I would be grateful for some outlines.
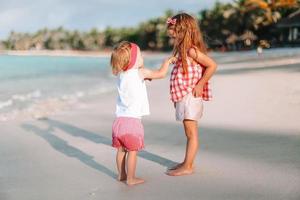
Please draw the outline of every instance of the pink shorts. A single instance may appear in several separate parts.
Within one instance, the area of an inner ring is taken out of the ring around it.
[[[113,123],[112,130],[112,146],[116,148],[124,147],[127,151],[138,151],[144,148],[144,130],[143,126],[141,122],[141,119],[129,117],[117,117]]]

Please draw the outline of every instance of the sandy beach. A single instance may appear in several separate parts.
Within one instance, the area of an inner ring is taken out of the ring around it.
[[[164,174],[167,167],[171,166],[183,159],[185,147],[185,137],[181,123],[175,121],[173,105],[169,101],[169,90],[168,78],[147,83],[150,105],[151,115],[144,118],[146,149],[139,154],[137,175],[145,179],[146,184],[130,187],[116,180],[115,151],[111,146],[111,127],[114,117],[116,91],[108,92],[89,102],[83,102],[75,108],[58,112],[43,120],[20,120],[0,122],[1,137],[0,142],[0,200],[76,200],[99,199],[104,200],[113,199],[128,200],[137,199],[152,200],[157,199],[202,200],[300,200],[300,194],[300,78],[300,65],[299,58],[292,58],[278,64],[265,64],[244,66],[242,62],[230,67],[221,64],[212,82],[214,100],[210,102],[205,102],[204,115],[199,123],[200,147],[196,162],[196,173],[190,176],[178,177],[170,177]]]

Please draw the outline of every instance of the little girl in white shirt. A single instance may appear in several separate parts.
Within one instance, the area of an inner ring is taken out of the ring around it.
[[[176,62],[176,58],[174,57],[169,58],[164,61],[160,69],[156,70],[151,70],[143,67],[143,59],[139,48],[136,44],[125,41],[123,41],[116,46],[112,52],[111,59],[112,73],[117,76],[117,80],[118,96],[116,110],[116,118],[112,127],[112,146],[117,148],[117,152],[116,159],[118,171],[119,172],[118,179],[120,181],[125,181],[129,185],[133,185],[143,183],[145,180],[135,177],[135,173],[137,156],[137,152],[144,148],[144,129],[141,121],[141,117],[150,114],[149,110],[149,106],[146,88],[145,79],[160,79],[165,77],[168,71],[169,64]]]

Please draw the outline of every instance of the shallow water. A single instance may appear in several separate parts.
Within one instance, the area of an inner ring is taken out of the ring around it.
[[[111,91],[115,88],[114,77],[110,72],[109,61],[108,57],[97,58],[87,57],[24,56],[20,56],[0,55],[0,121],[5,121],[17,118],[36,117],[42,117],[61,109],[77,103],[106,92]],[[223,53],[211,53],[211,56],[215,59],[218,64],[243,63],[251,63],[263,60],[270,60],[284,58],[291,58],[300,55],[300,48],[287,48],[285,49],[277,49],[267,50],[259,56],[256,51],[235,52]],[[157,68],[168,54],[145,55],[145,66],[152,68]]]
[[[108,57],[101,58],[81,57],[64,57],[42,56],[18,56],[0,55],[0,120],[4,121],[10,119],[12,119],[20,115],[28,115],[28,113],[42,110],[46,112],[59,109],[58,107],[63,107],[71,102],[77,102],[83,99],[113,90],[114,86],[114,78],[110,70]],[[145,65],[152,67],[159,66],[162,59],[161,56],[153,56],[145,59]]]

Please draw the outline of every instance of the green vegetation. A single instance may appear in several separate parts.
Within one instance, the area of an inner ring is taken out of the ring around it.
[[[210,48],[228,50],[253,48],[259,45],[269,46],[275,44],[280,34],[276,29],[274,25],[279,20],[285,17],[299,9],[299,0],[237,0],[232,3],[225,4],[217,2],[212,9],[200,11],[196,17],[199,21],[199,25],[204,34],[205,40]],[[17,50],[43,49],[78,50],[104,50],[112,47],[113,45],[122,40],[127,40],[135,42],[144,50],[163,51],[171,50],[170,41],[166,34],[166,28],[165,23],[167,18],[173,15],[174,11],[168,10],[163,16],[151,19],[138,25],[137,27],[121,28],[114,28],[108,27],[102,31],[93,29],[88,32],[70,31],[60,27],[56,29],[50,30],[46,28],[32,34],[11,32],[8,38],[0,43],[0,49]]]

